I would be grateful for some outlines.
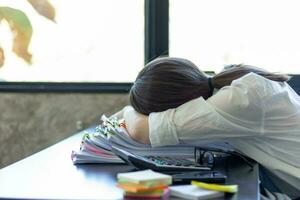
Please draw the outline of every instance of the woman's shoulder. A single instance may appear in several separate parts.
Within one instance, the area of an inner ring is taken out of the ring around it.
[[[251,72],[233,81],[233,83],[238,82],[252,82],[250,83],[254,84],[258,82],[267,82],[271,80],[264,78],[264,77],[253,72]]]
[[[259,90],[273,89],[278,87],[279,82],[273,81],[255,73],[251,72],[233,81],[231,85],[234,86],[246,88],[248,89]]]
[[[267,97],[292,90],[288,85],[286,82],[280,82],[271,80],[264,77],[255,73],[251,72],[238,79],[234,80],[231,85],[235,87],[243,88],[243,89],[248,91],[248,92],[253,94],[257,94],[262,97]]]

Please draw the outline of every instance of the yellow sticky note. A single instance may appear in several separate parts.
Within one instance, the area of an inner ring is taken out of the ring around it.
[[[192,181],[191,184],[206,189],[220,191],[232,193],[236,193],[238,190],[238,185],[225,185],[213,184],[205,183],[197,181]]]

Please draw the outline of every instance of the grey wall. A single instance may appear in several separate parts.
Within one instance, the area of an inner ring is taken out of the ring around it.
[[[102,113],[109,115],[117,111],[129,103],[127,94],[63,94],[41,93],[0,93],[0,168],[8,165],[45,148],[77,132],[79,127],[87,128],[97,123]]]

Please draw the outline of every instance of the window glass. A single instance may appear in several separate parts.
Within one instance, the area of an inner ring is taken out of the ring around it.
[[[203,70],[209,70],[220,71],[227,64],[241,63],[253,65],[267,69],[274,72],[295,73],[300,73],[300,33],[299,22],[300,17],[299,6],[299,2],[295,0],[282,0],[278,1],[268,0],[228,0],[224,1],[220,0],[188,0],[184,1],[180,0],[170,0],[170,55],[174,56],[187,58],[191,60]]]
[[[140,0],[59,0],[39,1],[42,2],[47,2],[53,6],[55,10],[55,22],[54,22],[39,14],[29,2],[25,0],[0,0],[0,5],[20,10],[26,14],[32,25],[32,38],[28,50],[32,55],[31,64],[29,64],[23,59],[12,52],[14,35],[15,33],[11,31],[8,21],[3,19],[0,23],[0,46],[3,50],[5,60],[3,65],[0,69],[0,80],[5,81],[32,81],[67,82],[126,82],[134,80],[137,73],[143,66],[144,62],[144,1]]]

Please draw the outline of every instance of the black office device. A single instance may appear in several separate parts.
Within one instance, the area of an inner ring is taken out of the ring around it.
[[[193,180],[210,183],[222,183],[226,181],[227,176],[217,171],[195,171],[191,172],[185,172],[174,174],[172,174],[173,183],[178,184],[190,184],[192,180]]]
[[[201,165],[191,160],[182,157],[176,156],[150,156],[152,155],[144,156],[136,155],[126,150],[113,146],[112,147],[112,152],[113,152],[122,159],[126,162],[134,166],[139,169],[151,169],[157,171],[161,171],[171,173],[186,171],[197,171],[210,170],[212,169],[208,166]]]
[[[216,183],[225,182],[227,177],[222,173],[217,171],[211,170],[211,168],[206,166],[200,165],[188,159],[176,156],[150,156],[152,155],[144,156],[136,155],[126,150],[113,146],[112,147],[112,151],[123,160],[127,163],[139,169],[151,169],[155,171],[159,171],[171,175],[173,180],[173,184],[190,184],[191,180],[194,180],[211,183]]]

